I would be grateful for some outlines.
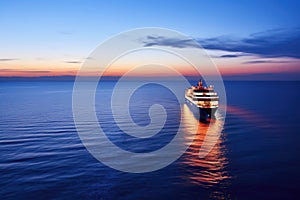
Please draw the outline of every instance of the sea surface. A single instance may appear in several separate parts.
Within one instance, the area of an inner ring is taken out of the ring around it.
[[[183,119],[183,129],[188,131],[190,122],[196,122],[198,127],[194,140],[186,152],[177,160],[168,166],[159,170],[147,173],[130,173],[118,171],[103,164],[91,155],[82,143],[75,127],[72,111],[72,96],[73,82],[43,81],[1,81],[0,86],[0,199],[166,199],[299,199],[300,183],[300,82],[244,81],[225,81],[227,100],[227,114],[210,123],[199,122],[184,101],[177,101],[172,92],[156,84],[148,84],[136,91],[130,100],[130,114],[134,122],[140,126],[147,126],[151,121],[148,108],[155,103],[164,106],[167,114],[165,126],[158,134],[151,138],[141,139],[124,134],[115,122],[109,105],[111,93],[116,83],[109,81],[103,82],[102,89],[95,97],[95,105],[98,119],[108,137],[114,144],[127,151],[138,153],[145,153],[161,149],[173,139],[179,126],[179,121]],[[217,142],[208,155],[203,158],[199,158],[199,150],[206,136],[209,125],[222,133],[219,138],[210,138]],[[120,157],[115,158],[112,150],[110,157],[123,162]],[[137,167],[144,163],[135,163]],[[219,125],[225,123],[223,127]]]

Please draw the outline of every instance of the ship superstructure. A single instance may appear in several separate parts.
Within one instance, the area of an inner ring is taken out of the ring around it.
[[[213,86],[205,87],[203,84],[202,80],[200,80],[197,86],[191,86],[193,87],[187,89],[185,93],[185,97],[187,101],[191,103],[194,106],[199,109],[201,119],[206,119],[215,118],[215,114],[217,109],[218,109],[219,103],[219,97],[215,91]]]

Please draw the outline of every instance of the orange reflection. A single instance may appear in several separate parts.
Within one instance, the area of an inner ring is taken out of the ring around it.
[[[226,170],[226,166],[228,163],[227,157],[226,159],[225,154],[226,149],[222,143],[222,138],[218,136],[222,129],[224,121],[217,119],[209,124],[202,123],[194,117],[194,115],[187,105],[185,104],[182,111],[183,115],[183,119],[184,127],[187,129],[186,132],[191,132],[192,124],[196,124],[197,128],[197,132],[194,137],[195,137],[193,142],[190,147],[185,154],[183,158],[183,164],[188,165],[187,169],[188,171],[188,176],[183,178],[187,179],[191,183],[203,186],[208,187],[224,182],[230,178]],[[203,152],[207,150],[207,147],[210,147],[207,155],[202,158]]]
[[[276,124],[270,122],[268,119],[263,117],[263,115],[259,115],[259,114],[252,111],[241,108],[240,107],[232,106],[227,105],[226,108],[228,113],[229,113],[233,114],[237,116],[241,119],[261,128],[268,128],[273,127],[271,128],[276,128]]]

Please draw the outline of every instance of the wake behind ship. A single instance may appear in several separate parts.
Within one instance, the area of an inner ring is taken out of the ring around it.
[[[191,86],[193,87],[187,89],[185,93],[185,97],[186,101],[190,102],[191,105],[197,109],[199,109],[200,118],[201,120],[205,120],[213,118],[215,118],[215,114],[218,107],[219,102],[219,98],[217,94],[214,90],[214,86],[205,87],[203,84],[202,80],[200,80],[197,86]]]

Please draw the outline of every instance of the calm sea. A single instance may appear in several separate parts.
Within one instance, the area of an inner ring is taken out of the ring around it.
[[[300,104],[300,82],[225,82],[228,103],[227,114],[221,136],[212,150],[206,157],[201,159],[197,156],[209,125],[198,121],[199,130],[194,141],[188,150],[175,162],[161,170],[142,174],[135,174],[122,172],[109,168],[94,158],[86,149],[79,138],[74,124],[72,112],[72,96],[73,82],[10,82],[1,81],[0,87],[0,199],[210,199],[299,199],[300,181]],[[178,122],[182,115],[188,122],[196,120],[190,109],[184,104],[181,110],[179,104],[185,103],[176,101],[170,91],[155,84],[148,84],[133,94],[130,110],[133,121],[142,127],[150,123],[148,108],[154,102],[164,106],[167,113],[166,126],[161,133],[152,138],[139,141],[135,138],[124,135],[115,123],[108,103],[110,94],[115,82],[105,82],[103,91],[96,96],[96,108],[99,121],[106,131],[107,136],[117,145],[126,150],[136,152],[147,152],[160,149],[172,139],[178,128]],[[217,127],[222,121],[216,120],[213,125]],[[184,128],[188,128],[187,124],[183,123]]]

